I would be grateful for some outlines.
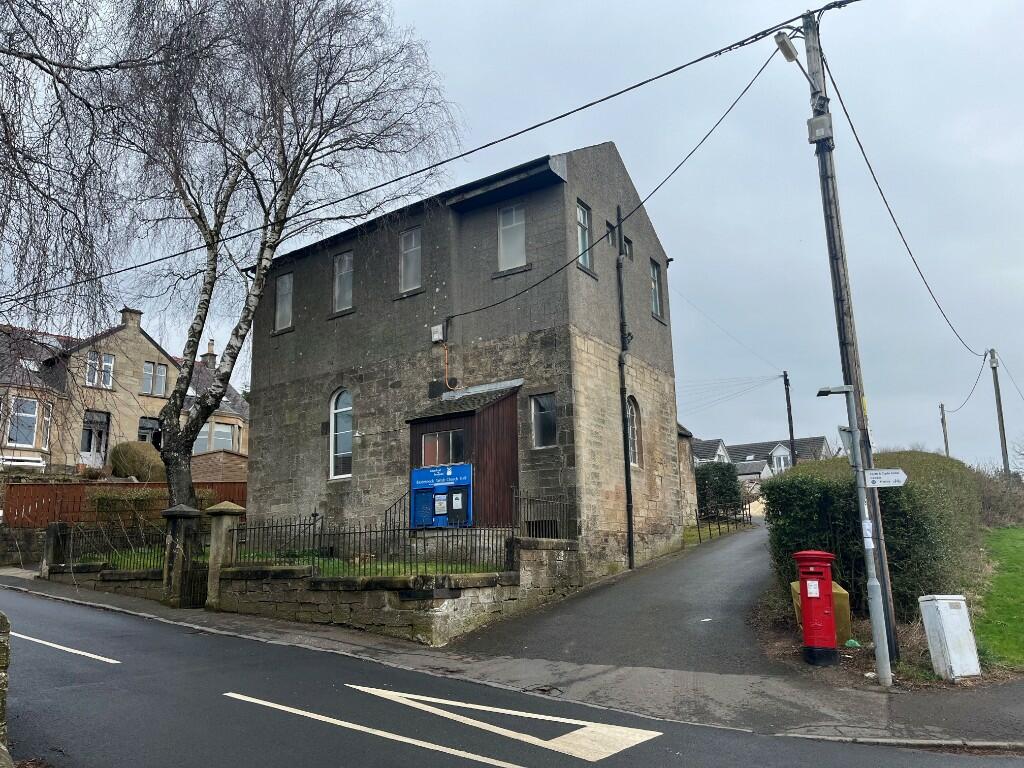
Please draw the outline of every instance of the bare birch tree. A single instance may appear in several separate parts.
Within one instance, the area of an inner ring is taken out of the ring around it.
[[[362,187],[435,157],[455,140],[454,121],[424,48],[410,32],[396,28],[385,6],[375,0],[208,0],[199,15],[195,5],[182,1],[135,30],[126,56],[154,50],[196,50],[204,40],[218,40],[214,56],[169,58],[164,64],[125,71],[101,100],[118,105],[107,140],[128,163],[124,176],[139,179],[143,231],[202,245],[195,257],[176,260],[172,274],[154,273],[178,281],[195,281],[195,300],[177,383],[161,413],[162,451],[172,503],[196,504],[191,475],[191,449],[200,429],[220,404],[264,289],[269,265],[285,241],[329,222],[363,218],[422,188],[430,179],[424,176],[373,195],[350,195]],[[188,398],[198,351],[215,297],[240,296],[238,314],[208,389]]]

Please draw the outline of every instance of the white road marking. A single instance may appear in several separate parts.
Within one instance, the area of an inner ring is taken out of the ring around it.
[[[702,624],[703,623],[712,621],[712,618],[704,618],[700,620]]]
[[[117,660],[84,651],[78,650],[51,642],[17,633],[12,631],[10,635],[18,638],[23,639],[66,652],[79,655],[109,664],[120,664],[121,662]]]
[[[659,732],[507,709],[348,684],[349,687],[471,726],[540,747],[583,759],[592,762],[596,762],[661,735]],[[523,733],[430,706],[424,702],[449,705],[454,707],[580,726],[578,729],[551,739],[542,739],[527,733]]]
[[[523,768],[515,764],[437,744],[393,733],[311,712],[232,692],[227,692],[222,695],[238,700],[255,704],[352,730],[458,757],[501,768]]]

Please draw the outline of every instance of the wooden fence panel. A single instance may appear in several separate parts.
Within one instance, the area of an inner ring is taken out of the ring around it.
[[[166,483],[122,483],[84,482],[51,484],[33,483],[15,483],[7,486],[4,508],[4,522],[11,527],[41,528],[52,522],[96,522],[96,513],[90,498],[98,491],[149,489],[167,490]],[[246,504],[247,482],[207,482],[195,484],[197,491],[208,490],[212,496],[211,503],[229,501],[242,506]],[[147,515],[158,519],[161,509],[146,510]]]

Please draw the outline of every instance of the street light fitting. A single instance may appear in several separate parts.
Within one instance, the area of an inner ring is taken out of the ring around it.
[[[796,62],[798,57],[798,52],[789,36],[784,32],[780,31],[775,34],[774,38],[777,45],[787,62]]]
[[[853,391],[852,385],[842,385],[844,386],[830,387],[826,387],[820,388],[816,395],[819,397],[824,397],[839,394],[845,394]]]

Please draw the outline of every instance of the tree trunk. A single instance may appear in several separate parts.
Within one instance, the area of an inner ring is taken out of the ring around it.
[[[169,495],[169,506],[184,504],[193,508],[198,508],[197,499],[192,479],[191,464],[191,448],[183,449],[176,447],[165,448],[162,454],[167,473],[167,483]]]

